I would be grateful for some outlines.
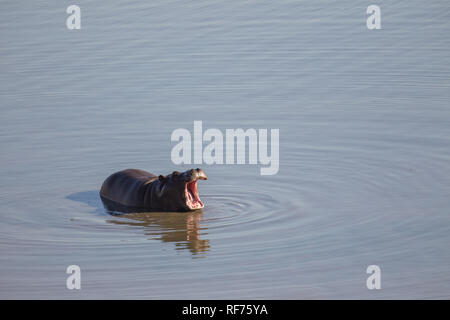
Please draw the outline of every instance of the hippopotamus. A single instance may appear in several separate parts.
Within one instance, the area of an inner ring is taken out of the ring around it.
[[[161,175],[157,176],[151,173],[137,169],[128,169],[117,172],[108,177],[104,182],[99,193],[104,204],[109,208],[120,211],[131,211],[135,210],[144,211],[165,211],[169,212],[184,211],[190,211],[204,208],[204,205],[199,196],[197,184],[197,180],[207,180],[207,176],[203,170],[198,168],[186,171],[182,173],[177,171],[165,176]]]

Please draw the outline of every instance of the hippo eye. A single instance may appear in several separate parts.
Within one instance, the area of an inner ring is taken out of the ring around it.
[[[177,171],[173,171],[173,173],[171,174],[176,175],[180,175],[181,173]]]
[[[166,178],[166,176],[160,175],[159,174],[159,178],[158,176],[159,180],[165,180]]]

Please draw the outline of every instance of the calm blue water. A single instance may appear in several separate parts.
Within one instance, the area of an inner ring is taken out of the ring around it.
[[[67,30],[65,9],[72,2],[5,0],[0,5],[0,298],[120,298],[201,299],[240,298],[335,299],[450,298],[450,59],[450,5],[448,1],[376,1],[381,8],[382,30],[366,29],[366,8],[373,2],[337,1],[140,1],[77,1],[81,9],[81,30]],[[257,165],[202,165],[210,180],[199,182],[200,195],[206,206],[202,212],[183,214],[136,214],[113,217],[104,210],[97,193],[104,179],[113,172],[127,168],[139,168],[158,174],[187,170],[192,165],[176,166],[170,160],[172,130],[183,127],[193,132],[193,120],[202,120],[204,128],[280,128],[280,170],[276,176],[261,176]],[[66,290],[66,267],[75,263],[82,269],[82,290]],[[373,264],[381,266],[381,290],[366,289],[366,267]]]

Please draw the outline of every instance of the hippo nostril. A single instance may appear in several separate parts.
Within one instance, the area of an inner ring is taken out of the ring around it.
[[[203,180],[207,180],[208,178],[204,171],[200,169],[196,169],[198,170],[197,175],[198,179]]]
[[[187,171],[183,174],[184,178],[184,181],[188,182],[198,180],[207,180],[208,177],[207,176],[203,170],[199,168],[195,169],[192,169]]]

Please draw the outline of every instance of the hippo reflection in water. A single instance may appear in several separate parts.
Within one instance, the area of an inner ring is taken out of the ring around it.
[[[193,212],[182,213],[172,212],[159,212],[137,213],[130,213],[117,216],[117,219],[111,219],[106,221],[118,225],[126,225],[136,227],[142,227],[145,235],[150,236],[149,240],[160,240],[164,242],[174,242],[177,249],[188,249],[194,254],[205,252],[209,251],[210,245],[209,240],[206,239],[200,240],[200,233],[207,229],[200,226],[203,214],[200,210]]]

